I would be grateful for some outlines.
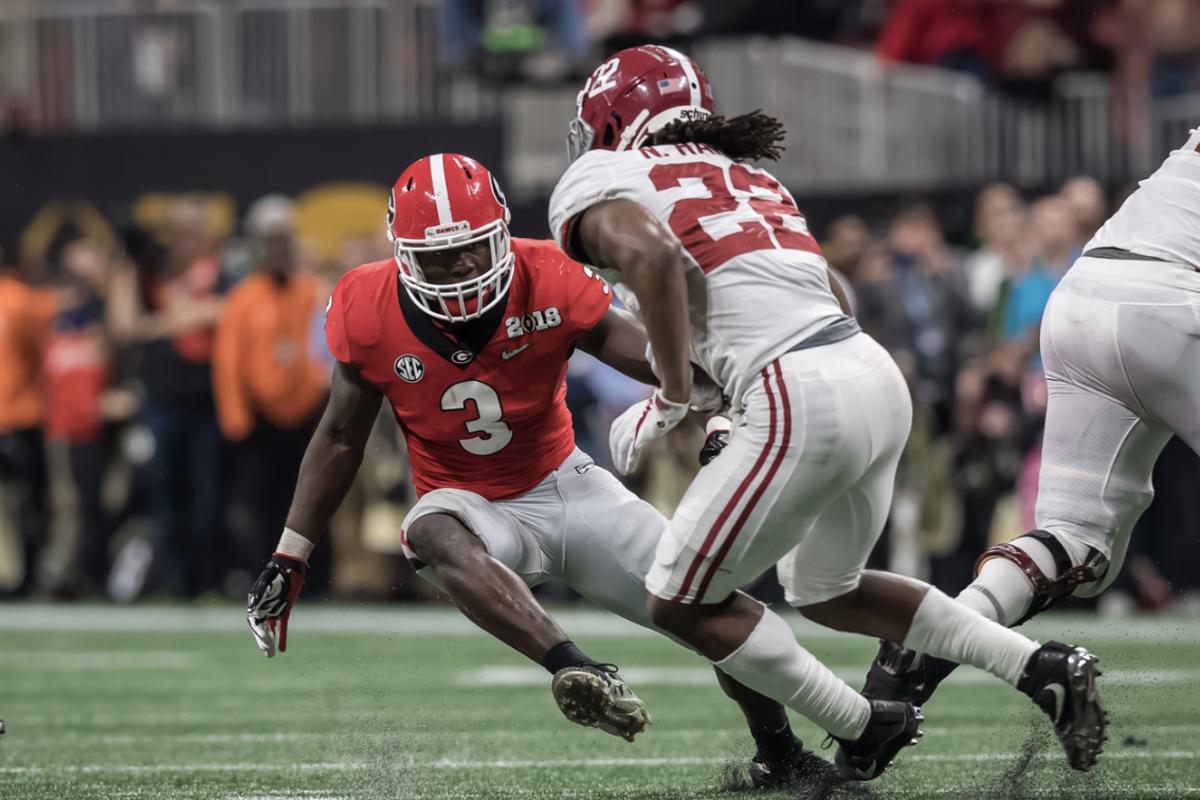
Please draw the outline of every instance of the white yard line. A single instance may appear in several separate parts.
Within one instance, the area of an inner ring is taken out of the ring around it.
[[[343,740],[378,742],[393,742],[404,737],[407,733],[364,733],[356,728],[338,731],[314,732],[209,733],[103,734],[105,746],[134,745],[161,742],[200,744],[274,743]],[[706,739],[737,739],[748,736],[742,726],[725,728],[680,728],[653,731],[655,741]],[[1121,727],[1121,736],[1167,736],[1200,730],[1200,723],[1185,723],[1158,725],[1140,725],[1126,720]],[[993,726],[924,726],[923,730],[926,737],[949,737],[995,736],[998,730]],[[93,741],[96,737],[95,731],[55,731],[42,734],[22,733],[21,743]],[[448,735],[454,740],[461,741],[478,739],[488,741],[501,737],[519,735],[529,737],[528,729],[500,729],[490,728],[486,731],[461,731]],[[539,733],[551,738],[559,737],[562,731],[547,728]]]
[[[106,605],[70,604],[66,605],[9,603],[0,605],[0,631],[83,632],[245,633],[244,611],[236,605],[115,607]],[[300,604],[290,623],[293,632],[411,635],[472,636],[484,634],[454,609],[438,606],[397,604],[374,606]],[[1190,642],[1200,638],[1200,621],[1194,617],[1153,616],[1108,620],[1084,614],[1049,615],[1028,622],[1021,631],[1035,638],[1076,639],[1086,644],[1118,641],[1153,642]],[[574,607],[550,610],[561,625],[575,636],[606,637],[650,636],[656,634],[613,615],[600,611]],[[806,621],[786,608],[780,609],[801,640],[849,639],[850,635],[837,633]]]
[[[547,672],[536,666],[487,665],[457,673],[455,680],[460,687],[541,687],[547,683]],[[709,666],[663,667],[622,665],[621,672],[633,686],[665,685],[670,686],[710,685],[716,683],[712,670]],[[1124,685],[1142,685],[1148,683],[1182,683],[1200,680],[1200,668],[1184,669],[1152,669],[1142,670],[1120,669],[1105,670],[1100,682],[1101,687]],[[1004,685],[997,679],[981,670],[957,670],[945,681],[949,685]],[[860,681],[865,673],[864,665],[841,666],[829,665],[838,676],[850,682]]]
[[[728,763],[730,757],[715,757],[613,758],[532,760],[462,760],[444,759],[420,762],[391,762],[386,764],[354,761],[281,764],[251,763],[211,763],[139,765],[115,764],[0,767],[0,774],[23,775],[62,774],[149,774],[203,772],[297,772],[351,771],[376,768],[410,770],[434,769],[452,770],[643,767],[712,765]],[[914,754],[903,757],[904,762],[970,763],[1007,761],[1019,758],[1021,754],[1009,752],[958,754]],[[1104,761],[1159,759],[1174,760],[1192,760],[1200,758],[1200,753],[1193,751],[1122,751],[1103,754]],[[1038,760],[1058,760],[1063,755],[1055,749],[1037,754]]]
[[[175,650],[147,650],[133,649],[121,651],[69,649],[26,650],[0,650],[0,669],[9,669],[65,671],[131,670],[190,669],[209,663],[211,659],[200,653]]]

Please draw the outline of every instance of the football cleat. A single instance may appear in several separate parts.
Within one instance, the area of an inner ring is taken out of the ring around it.
[[[907,703],[894,701],[870,700],[871,714],[865,731],[857,740],[848,740],[830,736],[839,745],[835,758],[836,768],[843,777],[856,780],[872,780],[882,774],[891,764],[901,749],[916,744],[923,735],[920,726],[924,719],[919,708]]]
[[[751,783],[756,789],[773,790],[806,787],[826,787],[842,779],[831,763],[804,747],[801,740],[792,736],[792,746],[788,751],[778,754],[767,754],[760,748],[751,761],[749,771]]]
[[[917,706],[924,706],[932,696],[938,685],[957,667],[955,663],[919,653],[887,640],[880,640],[880,648],[869,670],[862,692],[869,699],[875,699],[904,702]]]
[[[555,701],[568,720],[584,726],[593,727],[631,742],[652,721],[644,703],[618,674],[617,668],[609,663],[566,667],[558,671],[552,679],[551,688]]]
[[[1076,770],[1087,771],[1093,766],[1102,752],[1109,720],[1096,686],[1096,678],[1102,674],[1096,667],[1097,658],[1084,649],[1056,642],[1047,642],[1032,655],[1017,688],[1030,696],[1036,705],[1049,716],[1071,767]]]

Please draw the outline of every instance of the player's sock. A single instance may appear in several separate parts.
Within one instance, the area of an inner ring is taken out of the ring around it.
[[[768,609],[764,609],[763,616],[744,643],[728,656],[715,664],[725,673],[751,688],[782,703],[789,708],[803,715],[828,732],[840,738],[856,739],[863,733],[870,716],[870,704],[862,695],[852,689],[798,643],[791,629],[783,619]]]
[[[574,666],[592,666],[599,663],[588,657],[570,640],[566,640],[551,647],[542,658],[541,662],[545,669],[552,674],[558,673],[561,669]]]
[[[985,562],[975,580],[958,595],[956,599],[987,618],[1010,628],[1026,614],[1033,599],[1033,590],[1029,580],[1016,565],[1005,559],[993,558]]]
[[[906,648],[958,663],[965,663],[985,670],[1016,687],[1030,658],[1039,647],[1037,643],[983,616],[969,607],[952,599],[936,588],[931,587],[918,608],[903,644]]]

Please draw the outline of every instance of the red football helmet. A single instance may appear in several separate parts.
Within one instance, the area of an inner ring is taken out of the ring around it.
[[[412,301],[431,317],[448,322],[462,322],[481,316],[505,298],[513,277],[513,257],[508,227],[510,213],[504,196],[497,182],[488,170],[475,160],[459,154],[438,154],[419,159],[402,173],[390,193],[387,217],[388,236],[393,244],[401,282]],[[482,274],[460,283],[436,284],[427,280],[420,263],[421,254],[459,248],[486,240],[489,244],[491,267]]]
[[[673,49],[656,45],[647,45],[621,50],[594,71],[577,97],[577,116],[570,124],[568,136],[569,157],[571,162],[590,149],[624,150],[638,147],[647,136],[675,120],[703,118],[713,114],[714,102],[711,86],[699,67],[687,56]]]

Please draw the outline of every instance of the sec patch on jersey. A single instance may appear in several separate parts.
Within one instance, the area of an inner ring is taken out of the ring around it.
[[[410,383],[418,383],[424,375],[425,371],[424,364],[416,355],[406,354],[395,359],[394,366],[395,375],[403,380]]]

